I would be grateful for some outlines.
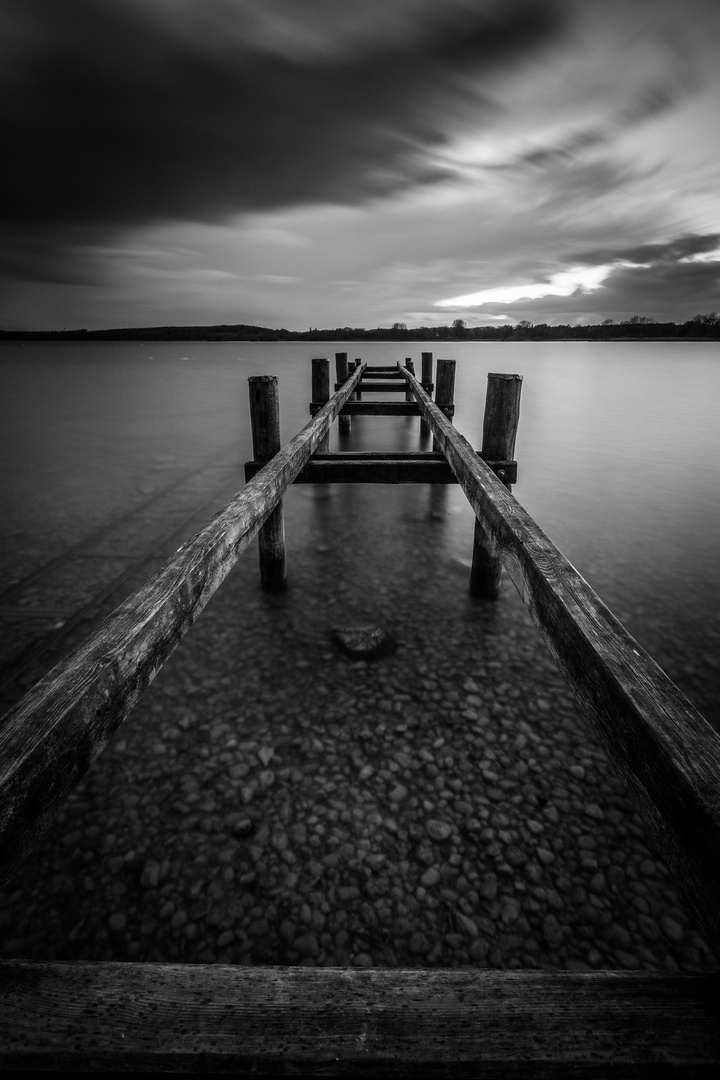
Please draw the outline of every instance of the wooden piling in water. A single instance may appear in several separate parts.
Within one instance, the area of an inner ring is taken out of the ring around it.
[[[435,402],[441,409],[445,406],[452,406],[454,402],[454,391],[456,364],[455,360],[437,358],[435,394]],[[436,439],[433,439],[433,450],[437,452],[441,449]]]
[[[421,352],[421,385],[429,395],[432,395],[433,389],[433,356],[432,352]],[[424,418],[421,417],[420,424],[420,442],[421,448],[430,444],[430,430]]]
[[[312,401],[318,403],[326,403],[330,397],[330,369],[329,360],[325,358],[312,358]],[[329,433],[322,440],[318,448],[317,453],[327,453],[329,449]]]
[[[352,396],[351,400],[360,401],[362,400],[362,391],[358,388],[356,392]],[[362,362],[361,358],[355,358],[354,365],[355,370]]]
[[[335,354],[336,368],[336,377],[338,383],[344,383],[349,376],[349,366],[346,352],[339,352]],[[349,415],[343,414],[338,417],[338,427],[340,432],[350,432],[352,420]]]
[[[484,459],[509,461],[513,460],[519,417],[522,376],[514,374],[489,373],[484,416],[481,455]],[[487,538],[477,518],[475,522],[470,588],[471,595],[494,600],[499,594],[502,571],[502,564],[497,554],[493,554]],[[498,474],[509,492],[512,487],[511,483]]]
[[[433,372],[433,356],[432,352],[422,352],[421,357],[421,384],[428,393],[432,392]]]
[[[253,453],[257,460],[268,461],[281,450],[279,414],[278,380],[276,376],[255,376],[249,378],[249,389]],[[258,532],[259,560],[262,586],[267,592],[283,591],[287,585],[287,572],[283,505],[281,500]]]
[[[409,357],[405,359],[405,368],[415,375],[413,359]],[[409,402],[414,401],[414,396],[408,386],[405,395],[405,400]]]

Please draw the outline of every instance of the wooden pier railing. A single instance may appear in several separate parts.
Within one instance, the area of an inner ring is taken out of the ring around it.
[[[39,682],[0,724],[0,880],[7,881],[72,787],[79,781],[257,532],[261,532],[260,559],[265,588],[283,587],[285,577],[281,496],[292,482],[460,483],[476,515],[477,531],[471,590],[495,596],[502,566],[509,574],[628,787],[712,949],[720,954],[720,738],[636,642],[510,494],[517,464],[511,460],[519,396],[518,376],[491,376],[483,448],[479,456],[452,425],[454,363],[439,362],[433,403],[432,366],[423,353],[421,382],[408,366],[373,371],[340,355],[338,389],[330,396],[328,361],[314,362],[312,420],[285,448],[279,450],[275,420],[276,386],[263,377],[252,382],[254,461],[247,465],[248,485],[74,653]],[[0,962],[0,1070],[10,1071],[225,1072],[411,1076],[714,1076],[720,1061],[720,977],[617,972],[405,971],[96,963],[46,963],[17,960]],[[328,454],[327,435],[334,418],[363,414],[418,415],[434,438],[435,451],[427,454]],[[410,400],[365,400],[362,394],[384,392],[391,387]]]

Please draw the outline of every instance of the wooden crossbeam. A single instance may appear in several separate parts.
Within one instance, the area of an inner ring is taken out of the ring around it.
[[[720,1060],[720,976],[669,976],[658,973],[455,970],[322,969],[138,963],[43,963],[0,961],[0,1073],[18,1070],[137,1074],[316,1075],[384,1077],[521,1078],[661,1078],[712,1077]]]
[[[457,479],[442,454],[429,452],[344,452],[319,454],[313,456],[295,480],[294,484],[327,483],[361,483],[394,484],[421,483],[426,484],[457,484]],[[486,462],[496,475],[502,474],[501,478],[509,477],[508,482],[516,483],[517,461],[504,462]],[[244,463],[246,483],[259,471],[264,462],[252,460]]]
[[[396,368],[388,369],[378,369],[366,368],[365,373],[365,378],[369,378],[373,380],[385,380],[389,381],[393,380],[397,381],[397,372]]]
[[[378,393],[399,392],[406,393],[407,388],[405,384],[396,380],[394,381],[370,381],[363,379],[357,388],[363,392],[374,392]],[[340,389],[342,384],[336,383],[334,388],[336,390]]]
[[[420,410],[416,402],[396,401],[348,401],[341,411],[340,415],[375,415],[416,416],[420,415]],[[324,403],[310,402],[310,412],[313,416],[323,407]],[[454,416],[454,406],[444,406],[442,410],[446,416],[450,417]]]

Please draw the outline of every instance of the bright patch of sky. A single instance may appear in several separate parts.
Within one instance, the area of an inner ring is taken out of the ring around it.
[[[509,285],[488,289],[465,295],[438,301],[435,306],[459,307],[472,306],[480,306],[486,303],[502,303],[509,304],[522,299],[540,299],[547,296],[570,296],[577,291],[591,292],[601,287],[613,267],[605,264],[604,266],[578,268],[553,274],[547,282],[528,284]]]

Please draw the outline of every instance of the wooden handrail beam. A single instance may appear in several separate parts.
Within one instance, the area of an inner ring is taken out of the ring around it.
[[[461,485],[486,536],[489,551],[498,555],[614,764],[625,781],[636,806],[695,915],[710,948],[720,955],[720,737],[644,650],[457,431],[430,399],[416,379],[398,363],[398,369],[411,387],[422,414]]]
[[[195,620],[241,554],[276,507],[283,494],[325,438],[331,424],[362,377],[362,364],[298,435],[270,460],[251,482],[173,556],[137,593],[120,605],[80,647],[45,676],[0,723],[0,887],[10,878],[70,790],[77,784]]]
[[[715,1075],[720,1055],[720,977],[611,972],[590,973],[472,970],[361,970],[128,963],[43,963],[0,961],[0,1070],[181,1074],[303,1075],[482,1078],[536,1077],[678,1077]]]

